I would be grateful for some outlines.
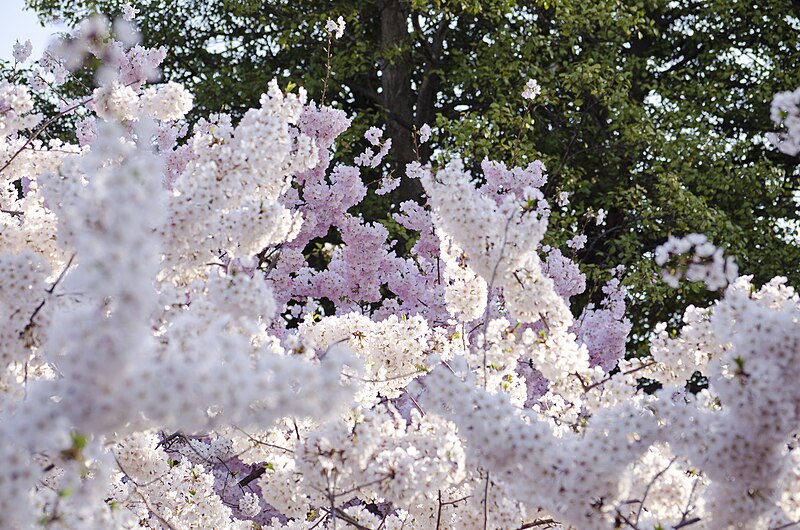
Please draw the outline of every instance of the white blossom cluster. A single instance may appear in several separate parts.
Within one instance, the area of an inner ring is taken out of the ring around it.
[[[102,118],[119,121],[131,120],[137,118],[141,112],[157,120],[166,121],[180,120],[192,109],[192,95],[178,83],[172,82],[162,85],[145,89],[140,95],[130,86],[114,82],[109,85],[96,89],[94,93],[93,102],[96,114]]]
[[[319,351],[325,351],[338,344],[345,343],[364,361],[364,372],[362,380],[363,400],[367,403],[376,399],[380,395],[387,398],[397,398],[403,389],[413,380],[428,371],[427,351],[431,334],[426,321],[418,316],[401,319],[394,315],[376,323],[368,317],[353,312],[342,316],[330,316],[315,323],[308,318],[299,328],[303,337]]]
[[[421,126],[418,132],[419,134],[419,143],[424,144],[430,140],[432,133],[431,127],[426,123]]]
[[[145,90],[142,96],[142,105],[145,112],[150,116],[156,119],[164,121],[170,121],[182,119],[192,108],[192,96],[180,83],[168,82],[167,84]]]
[[[284,95],[274,81],[261,100],[261,108],[248,110],[237,127],[200,127],[191,140],[192,155],[187,167],[173,184],[169,217],[164,236],[167,241],[167,262],[175,275],[186,279],[207,273],[209,261],[219,260],[221,255],[230,258],[253,256],[266,247],[293,238],[300,229],[301,219],[281,204],[278,199],[290,186],[292,173],[311,169],[317,163],[317,152],[313,140],[294,129],[306,101],[305,93]]]
[[[449,237],[445,234],[440,234],[440,257],[444,265],[445,299],[449,312],[460,321],[469,322],[476,320],[484,314],[487,303],[488,291],[486,281],[475,273],[468,265],[464,251]]]
[[[25,86],[11,84],[6,80],[0,80],[0,116],[2,116],[0,123],[0,139],[13,135],[19,131],[33,127],[41,120],[41,116],[37,114],[31,114],[30,112],[33,108],[33,101],[29,92]]]
[[[23,62],[27,60],[31,55],[32,51],[32,44],[29,39],[22,43],[18,41],[14,44],[12,50],[12,54],[16,62]]]
[[[532,100],[536,98],[541,92],[541,88],[537,81],[533,79],[529,79],[526,83],[522,95],[523,99]]]
[[[215,478],[202,467],[184,461],[171,466],[163,453],[146,453],[155,471],[141,475],[148,466],[144,453],[134,457],[98,451],[102,442],[154,425],[164,428],[209,429],[222,421],[265,424],[284,414],[321,417],[353,394],[349,384],[340,384],[341,363],[347,356],[348,374],[360,377],[358,363],[339,348],[320,363],[289,355],[265,331],[276,310],[268,286],[231,261],[226,269],[212,269],[205,285],[195,281],[188,289],[164,280],[174,276],[164,259],[164,229],[171,215],[170,193],[164,187],[162,158],[151,147],[156,131],[134,88],[114,82],[95,93],[96,133],[89,151],[66,146],[55,157],[37,142],[32,153],[24,152],[17,138],[6,138],[2,146],[10,161],[3,169],[3,215],[5,247],[3,256],[2,395],[2,437],[17,440],[2,451],[9,464],[0,475],[0,509],[3,528],[17,528],[41,518],[56,527],[74,528],[88,524],[179,528],[251,528],[250,520],[237,523],[215,489]],[[284,163],[292,154],[309,161],[312,141],[288,134],[303,104],[269,104],[283,95],[274,91],[264,102],[261,115],[242,122],[272,133],[274,143],[259,151],[260,142],[240,145],[251,145],[250,160],[275,181],[261,180],[257,194],[274,201],[288,181],[280,174],[304,169],[309,163]],[[167,111],[148,112],[163,120],[176,119],[189,109],[181,87],[171,85],[146,93],[148,104]],[[33,505],[25,500],[37,480],[29,461],[32,454],[42,454],[52,463],[41,472],[49,488],[38,489]],[[13,99],[2,126],[19,126],[15,111],[28,112]],[[38,226],[56,245],[42,245],[24,235]],[[251,495],[243,500],[240,511],[252,517],[259,513]],[[109,476],[116,495],[109,497],[102,480]],[[22,198],[14,183],[25,178]],[[24,88],[10,87],[8,93],[25,95]],[[308,391],[324,399],[324,408]],[[59,470],[50,480],[49,469]]]
[[[17,379],[21,368],[29,359],[30,347],[35,345],[39,339],[39,326],[46,326],[46,311],[37,311],[41,294],[46,288],[45,280],[49,271],[49,266],[38,254],[28,251],[24,251],[19,254],[4,254],[0,260],[0,315],[4,325],[0,330],[0,342],[3,346],[0,352],[0,366],[4,369],[0,374],[0,383],[10,392],[20,390]]]
[[[659,324],[654,331],[656,335],[651,342],[651,353],[653,361],[657,363],[658,369],[653,371],[652,377],[664,384],[677,384],[687,381],[695,372],[708,373],[709,364],[714,359],[720,359],[727,349],[726,344],[718,342],[711,331],[710,312],[706,309],[689,306],[683,315],[682,324],[679,335],[671,336],[668,332],[666,323]]]
[[[355,165],[375,168],[379,166],[392,147],[392,139],[388,138],[380,142],[384,132],[376,127],[371,127],[365,134],[365,139],[374,147],[379,147],[377,154],[372,147],[366,148],[364,152],[359,155],[355,160]]]
[[[671,265],[662,271],[662,277],[667,284],[674,288],[678,287],[680,279],[685,277],[688,281],[694,282],[699,281],[704,283],[709,290],[721,290],[737,278],[739,274],[737,265],[731,256],[725,257],[722,249],[715,247],[704,234],[690,234],[683,238],[670,237],[664,244],[656,248],[655,261],[657,265],[664,266],[677,258],[677,263]],[[685,256],[686,263],[680,260]]]
[[[522,322],[535,322],[547,317],[552,325],[569,325],[572,319],[568,309],[555,292],[552,280],[541,273],[541,261],[535,251],[546,229],[549,210],[541,192],[533,186],[523,190],[524,201],[520,201],[515,194],[507,194],[498,205],[490,196],[475,189],[460,160],[456,158],[434,176],[423,175],[422,181],[429,196],[430,203],[439,225],[439,229],[450,236],[469,257],[468,265],[486,281],[489,287],[502,287],[506,306],[513,317]]]
[[[335,35],[335,38],[338,39],[342,37],[345,31],[346,23],[343,17],[339,16],[337,20],[329,20],[326,24],[326,30],[331,34]]]
[[[135,90],[129,86],[121,84],[118,82],[113,82],[96,89],[93,93],[93,105],[97,116],[106,120],[117,121],[127,121],[132,120],[138,116],[139,104],[139,99]]]
[[[796,156],[800,151],[800,88],[793,91],[788,91],[780,92],[774,95],[771,105],[770,114],[771,119],[776,126],[784,126],[787,132],[776,132],[768,133],[767,137],[780,151],[791,156]]]
[[[140,10],[134,7],[130,2],[125,2],[127,3],[122,4],[121,8],[123,13],[124,20],[129,21],[133,21],[136,17]]]
[[[354,165],[331,165],[336,137],[351,124],[343,114],[307,101],[305,92],[285,95],[276,84],[238,121],[219,114],[200,121],[190,135],[180,120],[191,110],[192,96],[177,83],[145,86],[162,54],[114,39],[103,19],[92,19],[60,47],[62,69],[75,68],[89,52],[105,62],[82,119],[80,145],[29,140],[24,133],[37,122],[27,87],[0,81],[0,364],[0,529],[316,529],[422,530],[494,528],[631,529],[687,528],[775,530],[800,525],[800,385],[800,296],[780,277],[759,288],[701,234],[670,240],[655,252],[671,283],[682,277],[725,291],[710,308],[689,307],[676,327],[656,326],[644,358],[622,359],[629,326],[619,268],[603,289],[604,301],[573,318],[569,300],[587,288],[579,265],[543,241],[552,211],[545,196],[546,168],[538,161],[519,169],[484,160],[481,187],[457,158],[441,169],[409,163],[406,177],[422,179],[428,204],[403,203],[394,219],[417,238],[409,257],[395,255],[386,229],[346,212],[366,195],[360,168],[379,166],[391,143],[374,127],[365,136],[371,146]],[[335,229],[342,243],[320,247],[315,268],[305,260],[313,241]],[[702,375],[707,387],[692,394],[686,382]],[[342,18],[326,27],[338,39],[345,26]],[[586,242],[578,233],[567,246],[577,248]],[[122,13],[132,20],[137,10],[125,3]],[[601,225],[607,213],[601,209],[591,216]],[[531,99],[540,91],[535,82],[526,87]],[[659,388],[644,392],[645,380]]]

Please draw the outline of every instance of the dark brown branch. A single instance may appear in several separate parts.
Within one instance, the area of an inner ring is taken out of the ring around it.
[[[9,159],[0,169],[1,174],[19,155],[23,151],[49,126],[60,118],[70,113],[80,107],[92,101],[93,98],[90,97],[62,111],[47,121],[29,137],[26,141]]]
[[[783,530],[787,528],[790,528],[794,526],[800,525],[800,520],[795,522],[788,523],[771,529],[769,530]]]
[[[360,524],[342,510],[339,508],[335,508],[332,510],[326,507],[320,508],[325,511],[333,517],[337,517],[343,520],[350,525],[361,530],[372,530],[370,528]]]
[[[483,530],[487,530],[488,526],[488,498],[490,482],[490,475],[487,470],[486,482],[484,494],[484,513]]]
[[[263,476],[267,468],[264,466],[260,466],[252,471],[241,480],[237,483],[240,488],[243,488],[252,482]]]
[[[673,527],[673,530],[676,530],[682,528],[687,527],[694,524],[698,522],[700,522],[701,518],[699,517],[695,517],[684,521],[683,521],[679,523]]]
[[[52,295],[56,287],[61,281],[73,262],[75,256],[74,252],[69,259],[68,262],[55,281],[46,291],[47,295],[37,306],[29,318],[28,322],[23,330],[20,334],[20,337],[24,337],[31,333],[34,326],[35,326],[34,321],[35,318],[44,306],[50,295]]]
[[[549,524],[556,524],[556,521],[553,519],[545,519],[543,520],[539,520],[528,523],[523,524],[518,530],[524,530],[541,526]]]
[[[441,517],[443,504],[442,503],[442,497],[441,490],[438,490],[438,507],[437,511],[436,530],[440,530]]]
[[[602,385],[609,381],[618,374],[609,375],[609,376],[598,382],[594,383],[590,385],[586,385],[580,377],[579,378],[584,386],[584,392],[588,392],[594,388]],[[654,365],[657,363],[655,361],[651,361],[631,370],[625,372],[621,375],[629,375]]]

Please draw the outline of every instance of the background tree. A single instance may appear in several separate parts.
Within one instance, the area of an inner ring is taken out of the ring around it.
[[[474,168],[486,157],[522,164],[537,157],[547,162],[550,174],[547,192],[569,191],[572,204],[551,219],[557,235],[550,242],[560,246],[582,226],[590,240],[577,254],[594,286],[601,285],[612,263],[628,265],[627,281],[638,304],[633,336],[634,347],[655,321],[674,319],[688,303],[702,304],[711,295],[689,286],[670,292],[652,278],[656,271],[647,253],[668,236],[700,231],[737,257],[743,273],[755,273],[757,283],[785,272],[796,285],[799,279],[797,162],[767,146],[762,133],[771,127],[767,110],[772,93],[800,85],[799,4],[786,0],[770,0],[756,4],[731,0],[630,0],[623,2],[476,0],[295,0],[290,2],[261,0],[139,0],[137,21],[147,45],[165,45],[170,50],[164,68],[167,77],[184,83],[197,95],[194,117],[219,110],[237,116],[256,103],[268,80],[278,76],[281,86],[303,85],[315,97],[359,116],[338,147],[337,156],[349,160],[363,149],[362,133],[371,125],[383,124],[394,145],[387,166],[379,170],[401,174],[406,163],[417,158],[413,132],[426,122],[434,126],[434,140],[418,152],[423,162],[457,153]],[[43,17],[63,17],[74,22],[91,13],[120,11],[118,0],[28,0]],[[344,38],[325,47],[325,21],[342,15],[348,23]],[[538,80],[544,91],[527,109],[519,93],[528,77]],[[415,199],[422,192],[416,181],[406,180],[389,200]],[[386,222],[387,199],[374,198],[362,215]],[[601,207],[609,213],[603,225],[578,215]]]

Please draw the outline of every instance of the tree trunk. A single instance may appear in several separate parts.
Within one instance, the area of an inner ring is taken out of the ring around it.
[[[384,58],[381,81],[383,105],[387,112],[387,134],[392,140],[392,148],[389,155],[389,161],[396,176],[403,177],[399,188],[396,193],[400,201],[411,200],[419,201],[423,192],[420,181],[405,178],[405,165],[416,159],[412,135],[414,120],[414,95],[411,88],[412,64],[410,36],[408,30],[409,5],[403,0],[381,0],[381,47]]]

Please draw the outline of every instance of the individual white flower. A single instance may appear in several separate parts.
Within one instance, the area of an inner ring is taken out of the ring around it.
[[[431,135],[431,130],[430,126],[426,123],[427,124],[423,124],[419,131],[419,140],[421,144],[425,143],[430,139]]]
[[[332,20],[328,20],[326,25],[326,29],[329,33],[333,33],[336,39],[342,38],[345,28],[345,21],[341,15],[336,21]]]
[[[533,79],[529,79],[525,86],[525,88],[522,93],[522,97],[528,100],[532,100],[541,93],[541,88],[537,81]]]
[[[603,208],[600,208],[595,215],[596,225],[603,225],[605,222],[605,220],[607,213]]]

